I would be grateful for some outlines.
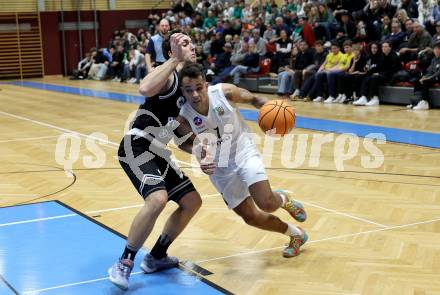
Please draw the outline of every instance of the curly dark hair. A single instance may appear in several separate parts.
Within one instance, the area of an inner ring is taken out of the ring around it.
[[[201,76],[205,81],[207,79],[206,78],[203,66],[201,64],[194,62],[185,62],[185,63],[182,69],[180,70],[179,75],[179,85],[182,85],[182,81],[184,77],[189,77],[187,78],[195,79]]]

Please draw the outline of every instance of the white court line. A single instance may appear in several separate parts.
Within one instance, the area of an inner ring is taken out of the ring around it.
[[[51,138],[55,138],[59,136],[53,136],[53,135],[51,136],[34,137],[24,138],[17,138],[8,140],[4,140],[0,141],[0,143],[16,142],[21,141],[26,141],[37,140]]]
[[[306,244],[316,243],[326,241],[341,239],[349,237],[353,237],[373,233],[408,227],[432,223],[440,221],[440,218],[430,220],[402,225],[395,226],[391,226],[384,228],[377,229],[360,232],[357,233],[340,235],[321,239],[308,241]],[[268,248],[260,250],[234,254],[226,256],[219,257],[196,261],[197,264],[213,261],[221,260],[236,257],[267,252],[280,249],[286,246],[277,246],[279,247]]]
[[[55,129],[59,131],[74,133],[84,137],[88,137],[101,142],[107,144],[114,146],[117,148],[119,147],[119,144],[108,140],[104,140],[93,136],[91,136],[81,133],[68,129],[60,127],[50,124],[42,122],[21,116],[13,114],[6,112],[0,111],[0,114],[31,122],[39,125]],[[335,213],[359,220],[364,221],[371,224],[372,223],[373,222],[368,220],[357,217],[331,209],[323,208],[325,207],[319,207],[322,209]],[[191,166],[191,164],[187,162],[179,160],[176,160],[176,162]],[[379,226],[383,227],[386,225],[382,225],[375,223],[373,223]]]
[[[346,213],[342,212],[332,209],[323,207],[306,201],[301,200],[295,197],[293,198],[296,200],[297,200],[302,203],[312,207],[318,208],[325,211],[331,212],[335,214],[340,215],[354,219],[361,221],[379,226],[385,228],[389,227],[388,226],[363,218],[359,217]],[[285,191],[293,194],[293,192],[288,190],[285,190]]]
[[[51,287],[47,288],[29,291],[24,291],[23,294],[33,294],[45,291],[63,288],[72,286],[86,284],[99,281],[108,280],[108,277],[103,277],[105,278],[101,278],[90,280],[84,281],[68,284]],[[135,272],[131,273],[131,276],[136,275],[143,273],[142,271],[138,271],[140,272]]]
[[[384,228],[366,231],[352,234],[348,234],[330,237],[317,240],[313,240],[307,243],[307,244],[339,239],[367,234],[395,229],[408,227],[440,221],[440,217],[436,219],[397,226],[395,226]],[[196,261],[197,264],[225,259],[253,254],[257,254],[279,249],[283,248],[285,246],[280,246],[271,248],[248,252],[235,254],[227,256],[218,257],[204,260]],[[79,282],[68,284],[51,287],[37,290],[27,291],[23,292],[23,294],[33,294],[49,290],[58,289],[71,286],[86,284],[98,281],[107,280],[108,276],[104,278],[101,278]],[[131,275],[137,275],[143,272],[136,272]]]
[[[12,222],[8,223],[0,224],[0,227],[4,227],[14,225],[30,223],[35,222],[50,220],[59,219],[76,216],[78,214],[67,214],[63,215],[49,217],[36,219],[25,220],[23,221]]]
[[[77,216],[79,215],[75,213],[71,213],[73,214],[68,214],[43,218],[26,220],[7,223],[0,224],[0,227],[4,227],[14,225],[30,223],[35,222],[45,221],[49,220],[67,218]],[[116,211],[134,208],[139,208],[143,206],[143,204],[136,204],[138,205],[133,205],[120,207],[104,209],[85,212],[84,214],[90,215],[93,214],[99,213]],[[203,198],[207,198],[220,195],[221,194],[209,194],[211,195],[206,195],[200,196]]]

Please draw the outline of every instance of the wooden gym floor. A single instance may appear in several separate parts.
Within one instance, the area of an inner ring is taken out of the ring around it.
[[[309,217],[302,227],[308,231],[311,240],[304,246],[300,257],[284,259],[280,254],[287,237],[249,227],[227,208],[206,177],[195,175],[190,168],[186,171],[203,197],[203,207],[170,249],[170,254],[197,264],[213,273],[205,278],[234,293],[246,294],[440,294],[440,151],[435,148],[389,142],[378,146],[384,155],[384,162],[379,168],[369,169],[361,167],[362,157],[370,155],[360,142],[359,151],[354,158],[344,162],[345,171],[336,171],[335,154],[339,151],[334,142],[324,145],[318,158],[311,150],[311,138],[324,133],[298,128],[291,132],[295,135],[305,134],[309,136],[304,163],[296,169],[282,169],[281,144],[276,142],[271,166],[267,169],[272,187],[288,189],[307,207]],[[89,216],[125,235],[142,201],[114,158],[129,114],[137,108],[136,104],[4,84],[0,84],[0,207],[50,200],[59,200],[82,212],[101,211]],[[440,134],[440,109],[416,113],[399,106],[381,106],[373,108],[294,102],[297,114],[301,116],[435,133]],[[73,81],[59,77],[47,77],[30,81],[126,94],[138,95],[137,86],[111,82]],[[65,132],[76,132],[80,134],[81,144],[77,160],[72,167],[75,179],[58,163],[55,153],[58,137]],[[84,167],[83,157],[92,155],[86,148],[86,136],[96,132],[104,134],[109,138],[98,146],[105,152],[106,160],[99,169]],[[176,205],[170,203],[162,214],[145,246],[151,248],[162,228],[166,218]],[[187,162],[190,158],[178,150],[173,150],[177,159]],[[275,214],[287,221],[293,221],[286,213],[280,211]],[[256,123],[247,121],[253,130],[261,134]],[[114,248],[114,259],[119,256],[122,248]],[[293,154],[297,151],[295,140]]]

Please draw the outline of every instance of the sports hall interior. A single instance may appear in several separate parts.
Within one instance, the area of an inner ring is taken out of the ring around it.
[[[0,294],[188,294],[440,294],[440,111],[435,89],[431,90],[433,101],[429,110],[415,111],[406,107],[413,95],[413,86],[384,86],[379,91],[380,105],[370,107],[334,103],[328,104],[280,97],[277,93],[277,78],[271,74],[243,76],[239,85],[272,100],[282,99],[295,107],[296,125],[286,136],[256,143],[265,160],[266,169],[272,188],[288,190],[308,211],[308,220],[299,225],[307,231],[309,239],[297,257],[286,259],[280,254],[287,241],[285,236],[252,228],[227,207],[215,188],[188,155],[172,144],[170,148],[177,163],[191,179],[203,200],[202,207],[168,251],[181,259],[179,268],[161,273],[144,275],[137,267],[132,274],[132,287],[124,293],[107,281],[107,269],[122,250],[132,221],[143,201],[118,163],[117,150],[133,113],[145,99],[139,94],[139,84],[120,81],[71,78],[79,62],[92,47],[101,48],[110,46],[115,30],[124,30],[135,35],[153,15],[165,15],[175,3],[159,0],[96,0],[78,1],[32,0],[0,1]],[[142,251],[147,252],[159,236],[167,217],[177,206],[170,201],[156,224]],[[258,110],[249,105],[238,105],[240,112],[254,133],[264,138],[257,122]],[[284,220],[293,221],[286,212],[278,210],[274,214]],[[272,1],[282,8],[284,2]],[[195,9],[198,2],[190,2]]]

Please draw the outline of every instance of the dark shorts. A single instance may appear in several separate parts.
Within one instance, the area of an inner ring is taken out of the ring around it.
[[[178,173],[171,166],[167,160],[150,152],[150,146],[151,142],[146,139],[141,137],[137,137],[133,135],[125,135],[119,147],[118,155],[120,164],[127,175],[140,195],[145,199],[152,193],[159,190],[166,190],[168,194],[168,199],[178,203],[183,196],[190,192],[196,191],[190,179],[182,172]],[[172,153],[168,150],[163,151],[169,155]]]

